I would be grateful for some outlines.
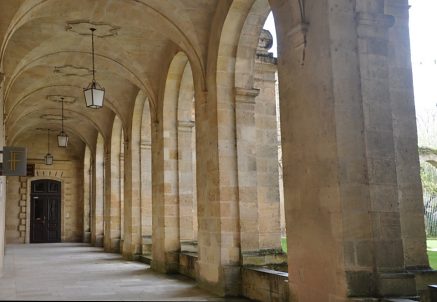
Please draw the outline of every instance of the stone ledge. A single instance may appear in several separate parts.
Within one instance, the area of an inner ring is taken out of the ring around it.
[[[248,266],[242,268],[242,294],[246,297],[259,301],[264,301],[268,302],[273,301],[289,301],[289,292],[288,273],[281,272],[259,267]]]
[[[382,273],[378,275],[378,294],[384,297],[406,297],[413,296],[417,295],[415,278],[414,274],[408,273]]]
[[[287,255],[279,249],[264,249],[266,250],[248,251],[242,253],[242,262],[243,266],[251,265],[256,266],[266,265],[273,264],[287,264]]]
[[[187,276],[193,279],[196,279],[197,272],[197,268],[198,254],[193,252],[180,252],[179,257],[179,273],[183,275]]]

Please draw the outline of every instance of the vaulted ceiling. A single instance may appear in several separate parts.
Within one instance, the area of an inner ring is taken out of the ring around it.
[[[86,143],[93,148],[99,131],[104,137],[110,137],[114,116],[118,115],[124,123],[128,123],[139,91],[143,91],[153,107],[158,100],[159,89],[165,74],[163,67],[168,65],[172,55],[177,51],[183,50],[191,61],[204,71],[209,31],[217,4],[217,0],[56,0],[1,0],[0,5],[1,71],[4,75],[4,109],[8,144],[26,141],[42,133],[40,129],[49,128],[60,132],[61,97],[65,98],[65,129],[70,137],[74,152],[82,154]],[[96,80],[106,89],[104,109],[86,109],[82,91],[92,80],[91,34],[90,27],[95,27],[95,54]]]

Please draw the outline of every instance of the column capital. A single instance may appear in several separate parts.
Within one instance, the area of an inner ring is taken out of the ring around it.
[[[408,4],[408,0],[385,0],[386,8],[386,12],[392,15],[397,17],[400,16],[408,16],[408,13],[411,6]]]
[[[249,88],[235,87],[235,98],[236,102],[247,103],[255,104],[255,98],[259,95],[260,91],[260,89],[253,88]]]
[[[151,149],[151,141],[141,141],[140,145],[140,149]]]
[[[193,127],[195,126],[195,122],[193,121],[178,121],[178,130],[180,131],[191,132]]]

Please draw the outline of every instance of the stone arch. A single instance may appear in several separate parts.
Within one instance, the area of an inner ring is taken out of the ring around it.
[[[196,178],[195,167],[196,161],[195,118],[195,113],[194,104],[195,106],[193,75],[190,63],[188,61],[181,76],[177,104],[177,145],[178,163],[177,167],[178,171],[178,187],[180,222],[180,229],[181,251],[186,250],[192,252],[197,251],[196,245],[197,237],[197,211]]]
[[[279,176],[275,168],[278,167],[278,159],[276,117],[275,86],[276,60],[268,53],[268,49],[258,45],[263,32],[262,28],[270,10],[268,0],[258,0],[252,5],[242,28],[237,47],[235,66],[235,93],[236,131],[238,171],[238,193],[240,213],[241,250],[243,257],[243,264],[252,264],[251,258],[259,253],[266,254],[265,250],[274,251],[275,255],[281,252],[280,239],[280,215]],[[281,262],[285,260],[271,257],[258,264],[268,264],[268,261]]]

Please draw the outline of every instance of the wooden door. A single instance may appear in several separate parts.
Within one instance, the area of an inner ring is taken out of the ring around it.
[[[50,180],[37,180],[32,182],[31,183],[31,206],[30,243],[38,243],[61,242],[61,182]]]

